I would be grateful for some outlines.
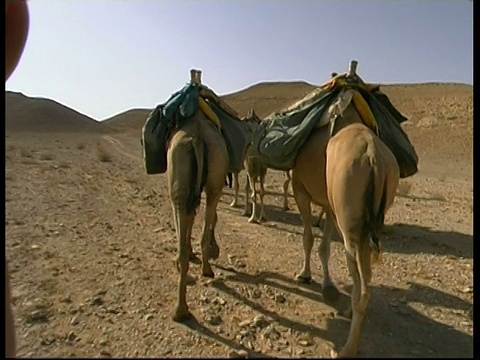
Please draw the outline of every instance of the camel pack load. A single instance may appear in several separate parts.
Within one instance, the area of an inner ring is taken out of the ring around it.
[[[279,170],[287,171],[293,168],[299,151],[314,129],[328,125],[333,128],[336,116],[341,116],[342,111],[352,102],[366,125],[372,129],[389,148],[394,155],[399,165],[401,178],[412,176],[418,171],[418,157],[407,135],[399,125],[407,120],[393,105],[385,94],[381,92],[378,85],[366,84],[359,76],[351,77],[346,74],[334,75],[329,81],[314,90],[302,99],[282,111],[273,113],[265,118],[253,137],[253,145],[261,160],[269,167]]]
[[[210,89],[201,83],[199,78],[201,73],[196,70],[191,70],[192,79],[180,90],[172,94],[166,102],[155,107],[149,115],[142,130],[142,143],[145,169],[148,174],[158,174],[165,173],[167,169],[167,143],[172,132],[184,122],[190,119],[200,110],[211,123],[223,136],[226,142],[230,160],[229,172],[241,171],[244,153],[248,144],[245,127],[237,114]]]

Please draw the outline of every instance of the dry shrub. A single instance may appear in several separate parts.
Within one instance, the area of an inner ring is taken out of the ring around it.
[[[112,161],[112,157],[110,153],[106,150],[104,146],[100,144],[98,144],[97,147],[97,159],[101,162],[110,162]]]
[[[41,154],[40,156],[40,160],[53,160],[53,158],[54,158],[52,154]]]
[[[32,152],[30,150],[23,148],[22,148],[20,152],[20,155],[23,157],[27,158],[31,158],[32,156]]]

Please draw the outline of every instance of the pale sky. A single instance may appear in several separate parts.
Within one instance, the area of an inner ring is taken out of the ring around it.
[[[358,73],[365,81],[383,83],[450,82],[473,84],[473,5],[467,0],[258,0],[29,0],[31,26],[25,51],[18,67],[6,84],[6,90],[18,91],[30,96],[51,98],[97,120],[103,120],[131,108],[151,108],[166,101],[171,94],[182,87],[189,79],[189,70],[193,67],[203,70],[202,81],[220,95],[233,92],[262,81],[301,80],[316,84],[326,81],[332,71],[347,72],[349,60],[355,59],[359,62]]]

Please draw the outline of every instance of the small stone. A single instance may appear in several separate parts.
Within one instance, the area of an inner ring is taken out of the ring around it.
[[[240,268],[246,268],[246,263],[242,261],[238,260],[236,262],[236,266]]]
[[[256,289],[251,292],[251,297],[255,299],[257,299],[261,297],[261,291],[258,289]]]
[[[220,297],[215,298],[212,302],[214,304],[216,304],[225,305],[226,301],[222,298]]]
[[[154,315],[152,314],[148,314],[146,315],[145,315],[144,319],[146,320],[144,321],[149,321],[149,320],[154,318]]]
[[[473,286],[470,285],[466,287],[461,290],[462,293],[473,293]]]
[[[73,325],[77,325],[79,322],[78,316],[73,316],[71,319],[70,324]]]
[[[244,350],[239,350],[237,351],[231,351],[229,354],[229,358],[248,358],[248,352]]]
[[[222,320],[220,316],[216,315],[212,316],[207,316],[205,320],[212,325],[217,326],[221,324],[222,322]]]
[[[253,323],[256,327],[260,327],[261,328],[266,327],[269,323],[265,317],[266,316],[260,315],[258,315],[254,318]]]
[[[285,303],[286,301],[286,297],[282,294],[279,294],[275,295],[275,301],[279,303]]]
[[[67,340],[70,341],[74,341],[76,337],[76,335],[72,330],[67,336]]]
[[[239,323],[240,328],[241,327],[245,327],[250,325],[251,323],[251,321],[247,319],[248,320],[245,320]]]
[[[96,296],[92,299],[91,304],[91,305],[98,306],[103,304],[104,302],[101,296]]]
[[[106,339],[102,339],[99,341],[99,345],[103,346],[107,344],[108,342],[108,340]]]
[[[105,350],[101,350],[100,353],[101,356],[108,357],[112,357],[112,356],[109,352]]]
[[[48,322],[47,312],[45,310],[41,309],[37,310],[35,310],[30,313],[27,317],[26,321],[29,323],[43,323]]]

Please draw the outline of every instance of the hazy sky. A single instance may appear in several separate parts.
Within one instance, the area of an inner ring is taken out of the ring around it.
[[[189,70],[193,67],[203,70],[202,80],[218,94],[230,93],[262,81],[303,80],[316,84],[326,81],[331,71],[346,72],[350,58],[359,60],[358,73],[368,82],[397,83],[439,81],[473,84],[473,2],[466,0],[390,0],[148,0],[29,0],[31,23],[29,36],[21,62],[6,85],[7,90],[19,91],[27,95],[51,98],[100,121],[131,108],[151,108],[164,101],[189,80]]]

